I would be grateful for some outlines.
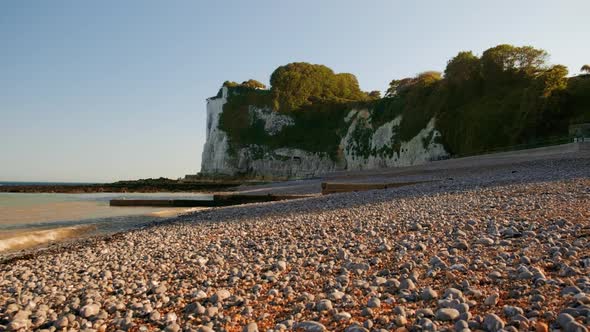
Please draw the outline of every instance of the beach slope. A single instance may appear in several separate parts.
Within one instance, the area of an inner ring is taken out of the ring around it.
[[[479,172],[454,170],[452,177],[406,187],[213,209],[182,216],[154,226],[46,250],[5,261],[0,267],[0,329],[17,330],[70,328],[88,330],[246,331],[289,330],[314,331],[337,330],[357,331],[454,329],[463,331],[536,330],[588,331],[590,306],[590,157],[567,155],[561,158],[527,161],[508,166],[486,168]]]

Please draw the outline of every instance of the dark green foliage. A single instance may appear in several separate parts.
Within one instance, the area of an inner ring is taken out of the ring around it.
[[[470,51],[468,52],[461,52],[456,56],[452,59],[448,61],[447,66],[445,70],[445,79],[451,84],[456,85],[460,85],[467,81],[473,80],[475,78],[479,75],[479,58]]]
[[[418,75],[407,88],[400,93],[404,96],[405,102],[400,125],[399,138],[403,141],[408,141],[419,133],[422,129],[426,127],[431,118],[438,113],[441,102],[442,85],[438,84],[441,79],[441,73],[430,71]]]
[[[270,80],[271,86],[271,90],[275,99],[275,109],[284,112],[292,111],[300,109],[304,109],[308,106],[320,103],[339,103],[369,99],[366,93],[362,92],[359,87],[357,79],[354,75],[346,73],[335,74],[331,69],[323,65],[319,65],[300,62],[301,63],[291,63],[277,68],[272,74]]]
[[[231,88],[239,86],[240,84],[236,83],[238,82],[232,81],[225,81],[222,86],[225,87]]]
[[[294,119],[295,125],[285,127],[275,136],[268,135],[264,129],[264,123],[260,120],[255,120],[249,109],[250,105],[260,108],[271,108],[273,104],[272,93],[268,90],[253,89],[242,86],[229,89],[228,100],[219,119],[219,127],[229,135],[230,147],[234,152],[237,148],[252,145],[264,145],[270,149],[283,148],[297,148],[312,152],[325,152],[335,159],[338,152],[338,146],[344,124],[344,119],[351,106],[343,103],[324,103],[308,106],[305,111],[298,111],[288,114]],[[255,154],[261,157],[263,154]]]
[[[548,56],[547,52],[543,50],[534,48],[530,46],[516,47],[511,45],[503,44],[489,49],[484,52],[481,58],[481,70],[483,78],[496,84],[498,81],[511,80],[515,78],[514,74],[518,73],[525,76],[532,76],[546,65],[546,60]]]
[[[262,108],[272,106],[272,98],[269,90],[262,90],[241,86],[235,86],[232,88],[228,88],[228,99],[219,118],[219,127],[227,133],[230,139],[230,149],[234,149],[238,147],[253,144],[259,144],[269,139],[264,129],[264,124],[259,121],[253,121],[252,115],[249,111],[249,106],[254,106]]]
[[[545,63],[547,52],[529,47],[516,47],[509,45],[500,45],[484,52],[482,58],[478,60],[470,55],[462,53],[449,62],[446,72],[450,76],[445,78],[440,87],[441,90],[447,87],[446,99],[437,113],[438,128],[443,134],[442,139],[449,150],[455,154],[462,155],[494,150],[503,147],[527,144],[532,145],[552,137],[567,137],[567,127],[574,119],[575,111],[571,108],[582,103],[582,99],[590,99],[590,94],[580,94],[580,100],[571,103],[572,97],[568,87],[567,68],[560,65],[549,67]],[[468,78],[455,75],[458,63],[469,63],[468,68],[479,67],[479,72],[470,68]],[[470,59],[461,62],[455,59]],[[573,77],[570,82],[578,79]]]
[[[369,98],[374,99],[380,99],[381,97],[381,91],[375,90],[373,91],[372,91],[367,94]]]
[[[352,147],[353,153],[358,156],[361,156],[367,159],[374,151],[371,150],[371,138],[374,131],[373,127],[367,124],[364,119],[359,119],[359,120],[353,132],[352,133],[351,138],[355,143]]]
[[[348,127],[343,120],[351,109],[368,109],[371,116],[367,123],[359,123],[352,136],[356,154],[361,156],[378,155],[392,157],[401,147],[401,142],[410,140],[426,127],[431,118],[436,118],[436,127],[443,135],[435,139],[454,155],[468,155],[514,146],[533,146],[553,137],[566,137],[569,123],[590,122],[590,74],[567,78],[567,68],[560,65],[550,66],[546,64],[547,52],[527,46],[498,45],[485,51],[480,58],[469,52],[460,52],[448,62],[444,77],[438,72],[424,72],[414,77],[391,81],[384,98],[376,91],[370,93],[362,92],[355,77],[350,74],[336,74],[328,67],[303,63],[294,63],[279,67],[271,76],[271,90],[261,90],[261,86],[250,81],[239,84],[230,81],[223,84],[231,89],[228,102],[220,119],[220,127],[229,134],[231,148],[254,144],[263,145],[271,149],[285,147],[328,153],[333,159],[338,157],[338,146]],[[249,105],[287,112],[295,121],[295,125],[286,127],[274,137],[267,136],[261,123],[254,121],[247,109]],[[395,140],[388,146],[371,151],[370,138],[375,129],[401,115],[403,120],[395,129]],[[426,137],[423,142],[425,148],[433,137]]]
[[[342,103],[327,103],[308,106],[304,111],[293,112],[289,115],[295,119],[295,125],[286,127],[272,139],[274,147],[283,147],[298,148],[313,152],[327,152],[334,160],[338,153],[338,146],[345,127],[344,119],[351,108],[350,104]]]
[[[393,120],[403,112],[405,103],[405,98],[402,96],[397,95],[397,96],[389,98],[384,98],[373,102],[369,105],[366,106],[372,110],[372,124],[374,128],[377,128],[388,122]]]
[[[571,118],[571,123],[590,123],[590,74],[571,78],[568,81],[567,87],[564,93],[565,97],[565,108]]]
[[[266,89],[266,86],[262,83],[258,81],[253,79],[249,79],[249,80],[242,82],[241,85],[242,86],[250,88],[259,89]]]

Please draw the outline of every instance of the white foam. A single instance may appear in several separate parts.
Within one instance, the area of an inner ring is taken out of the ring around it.
[[[79,226],[65,227],[53,229],[37,231],[30,231],[18,232],[8,235],[0,240],[0,252],[29,248],[47,243],[77,236],[84,232],[88,231],[96,227],[92,225],[85,225],[83,226]]]

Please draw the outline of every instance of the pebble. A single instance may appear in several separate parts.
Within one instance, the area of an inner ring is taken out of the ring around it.
[[[300,330],[306,332],[321,332],[326,331],[326,330],[325,326],[318,322],[312,321],[305,321],[298,323],[295,325],[295,329]]]
[[[486,237],[482,237],[476,242],[479,244],[485,245],[486,246],[490,246],[494,244],[494,240],[493,240],[490,238]]]
[[[499,297],[500,296],[496,293],[489,295],[484,301],[484,304],[488,306],[494,306],[498,303]]]
[[[403,279],[400,284],[399,288],[402,290],[415,290],[416,288],[415,284],[414,283],[411,279]]]
[[[228,290],[224,289],[220,289],[213,294],[210,299],[210,302],[214,304],[221,302],[227,299],[231,296],[231,294]]]
[[[546,323],[538,321],[535,325],[535,331],[538,332],[548,332],[549,330],[548,325]]]
[[[557,317],[556,321],[560,327],[565,328],[566,328],[567,325],[572,322],[575,321],[574,316],[573,318],[570,314],[564,313],[560,313]]]
[[[337,290],[336,290],[331,293],[330,292],[329,296],[328,296],[330,300],[337,301],[341,300],[345,295],[346,294]]]
[[[324,300],[320,300],[317,304],[316,307],[318,311],[327,311],[332,310],[333,306],[331,301],[327,299],[322,299]]]
[[[274,331],[299,330],[316,331],[334,330],[359,331],[496,331],[537,330],[586,331],[590,313],[588,239],[582,235],[590,226],[585,215],[589,208],[590,160],[518,165],[518,173],[454,175],[455,180],[378,191],[351,193],[295,200],[204,210],[136,230],[102,238],[89,238],[81,245],[63,245],[0,265],[0,329],[93,331],[161,329],[171,331],[257,330]]]
[[[364,327],[355,324],[350,326],[345,329],[344,328],[344,332],[369,332],[370,330]]]
[[[588,332],[588,328],[580,323],[575,321],[574,322],[570,322],[564,329],[564,332]]]
[[[437,311],[435,316],[437,320],[444,321],[451,321],[455,320],[460,317],[459,316],[460,314],[458,310],[449,308],[442,308]]]
[[[379,308],[381,306],[381,302],[379,298],[375,297],[371,297],[368,301],[367,306],[370,308]]]
[[[343,312],[339,312],[334,315],[334,319],[337,321],[346,321],[351,319],[352,317],[352,315],[350,313],[342,311]]]
[[[454,288],[450,288],[446,289],[443,295],[443,298],[450,299],[461,299],[463,298],[463,294],[461,290]]]
[[[249,323],[243,327],[242,332],[257,332],[259,331],[258,326],[255,322],[251,322]]]
[[[176,323],[172,323],[168,325],[167,325],[165,329],[166,332],[177,332],[181,330],[181,327]]]
[[[432,287],[428,287],[422,290],[421,296],[422,300],[427,301],[429,301],[438,298],[438,293],[431,288]]]
[[[486,331],[495,332],[499,331],[503,329],[505,325],[505,322],[498,316],[492,313],[488,313],[485,317],[483,321],[482,326]]]
[[[81,308],[80,311],[81,316],[87,318],[94,316],[98,314],[101,308],[99,304],[92,303],[94,304],[89,304]]]

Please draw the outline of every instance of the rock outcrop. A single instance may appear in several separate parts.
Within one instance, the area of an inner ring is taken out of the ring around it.
[[[231,146],[230,136],[220,128],[220,117],[223,112],[223,106],[227,103],[229,92],[227,87],[223,87],[218,95],[207,100],[207,134],[202,157],[201,174],[213,176],[218,175],[243,175],[251,177],[280,178],[306,178],[333,171],[371,169],[414,165],[445,158],[449,155],[439,141],[440,133],[435,129],[436,119],[432,118],[426,127],[410,140],[404,142],[396,136],[402,119],[401,115],[373,129],[370,109],[351,109],[343,121],[346,127],[339,143],[337,156],[332,156],[327,152],[313,152],[291,147],[271,148],[263,144],[252,144],[244,146]],[[248,106],[251,123],[263,122],[265,132],[271,138],[286,127],[294,125],[295,120],[288,115],[275,112],[269,107]],[[358,131],[364,131],[363,139],[359,140]]]

